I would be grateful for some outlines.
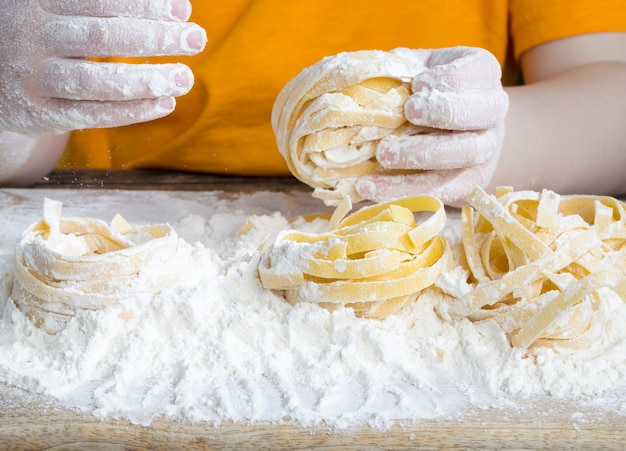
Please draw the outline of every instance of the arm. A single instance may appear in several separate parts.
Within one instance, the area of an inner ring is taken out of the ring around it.
[[[583,193],[603,195],[618,195],[626,193],[626,43],[626,33],[603,33],[577,36],[544,44],[525,53],[521,60],[526,85],[507,89],[511,101],[506,121],[506,134],[501,158],[490,186],[511,185],[519,189],[551,189],[561,193]]]

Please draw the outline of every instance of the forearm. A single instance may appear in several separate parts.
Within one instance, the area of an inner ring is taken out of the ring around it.
[[[10,132],[0,132],[0,186],[22,186],[31,184],[47,174],[53,169],[63,152],[68,140],[69,134],[50,136],[32,137]]]
[[[506,123],[506,136],[502,155],[491,186],[511,185],[518,189],[535,189],[549,188],[560,193],[578,193],[618,195],[626,192],[626,104],[626,62],[600,62],[579,67],[542,81],[519,87],[509,88],[510,107]]]

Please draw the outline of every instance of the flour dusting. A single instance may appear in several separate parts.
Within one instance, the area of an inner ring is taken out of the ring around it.
[[[280,294],[262,288],[257,271],[262,244],[290,228],[319,233],[329,225],[326,220],[305,221],[297,216],[325,209],[307,193],[264,193],[233,195],[218,193],[90,192],[52,191],[0,190],[0,384],[55,398],[60,405],[81,410],[102,418],[128,418],[137,423],[148,424],[158,415],[185,422],[291,422],[304,425],[326,424],[339,429],[363,424],[385,429],[395,421],[455,417],[470,409],[497,407],[515,410],[518,400],[544,395],[619,414],[626,414],[626,305],[608,289],[601,293],[607,312],[606,325],[592,347],[562,356],[549,349],[532,350],[527,356],[511,346],[495,322],[446,321],[436,313],[438,304],[446,300],[437,287],[429,288],[417,301],[384,321],[358,318],[351,309],[326,310],[310,303],[288,304]],[[109,221],[117,211],[135,226],[169,222],[192,259],[191,270],[151,299],[132,299],[101,311],[79,311],[58,334],[50,335],[34,327],[10,297],[14,274],[13,251],[22,231],[39,219],[44,195],[64,202],[64,215],[93,217]],[[465,293],[464,274],[456,269],[440,280],[446,292]],[[445,232],[451,243],[459,242],[460,216],[451,210]]]

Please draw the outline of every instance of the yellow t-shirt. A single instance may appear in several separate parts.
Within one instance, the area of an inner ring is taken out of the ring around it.
[[[89,130],[74,132],[60,166],[76,168],[158,168],[243,175],[289,175],[288,167],[277,150],[270,122],[272,105],[280,89],[303,69],[325,56],[345,51],[368,49],[389,50],[396,47],[437,48],[461,45],[482,47],[491,51],[502,64],[513,65],[524,51],[547,41],[584,33],[626,30],[626,0],[432,0],[428,1],[366,0],[232,0],[217,2],[199,0],[194,3],[192,19],[207,30],[209,41],[206,49],[201,55],[181,60],[192,67],[197,83],[188,95],[179,99],[176,111],[168,117],[152,122],[105,130]]]

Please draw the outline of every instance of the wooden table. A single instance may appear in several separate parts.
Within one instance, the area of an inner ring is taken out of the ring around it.
[[[25,402],[24,398],[33,397],[0,387],[0,396],[7,397],[7,390],[13,398],[14,407],[0,409],[0,448],[26,450],[58,449],[67,450],[104,450],[119,449],[132,450],[273,449],[396,449],[400,448],[423,449],[569,449],[573,450],[626,449],[626,429],[623,416],[609,415],[593,418],[597,413],[576,411],[579,416],[573,418],[568,404],[560,405],[544,400],[524,413],[514,413],[495,410],[469,413],[464,419],[395,424],[387,431],[365,428],[333,433],[326,428],[307,429],[287,424],[223,424],[216,428],[210,424],[183,424],[159,418],[146,427],[115,420],[101,421],[88,415],[58,409],[37,401]]]
[[[365,428],[334,432],[322,427],[310,429],[291,424],[223,424],[216,428],[210,424],[182,424],[161,417],[146,427],[115,420],[101,421],[89,415],[58,408],[48,400],[0,384],[0,449],[40,450],[45,449],[121,449],[134,450],[157,449],[310,449],[420,448],[425,449],[626,449],[626,417],[590,409],[582,409],[567,402],[559,402],[553,399],[533,399],[522,402],[515,411],[494,409],[468,412],[462,417],[396,424],[388,430]],[[293,179],[236,178],[156,171],[65,171],[56,171],[32,189],[90,189],[99,188],[129,190],[188,190],[195,191],[216,190],[234,192],[311,190]]]
[[[157,191],[168,190],[201,191],[252,192],[262,189],[272,191],[312,191],[309,187],[292,177],[243,177],[212,175],[197,173],[180,172],[157,170],[66,170],[56,170],[34,185],[33,189],[41,188],[78,189],[111,189],[134,190],[152,190]]]

